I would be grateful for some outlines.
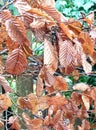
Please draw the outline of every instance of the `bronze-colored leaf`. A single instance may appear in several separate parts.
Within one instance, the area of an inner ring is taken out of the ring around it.
[[[17,48],[18,49],[13,50],[9,55],[6,62],[6,70],[7,72],[15,75],[19,75],[23,72],[24,72],[27,66],[27,60],[25,55],[21,49]]]
[[[62,111],[61,110],[57,110],[56,114],[54,115],[53,122],[55,126],[56,124],[56,122],[57,124],[59,120],[60,122]]]
[[[78,130],[90,130],[90,124],[85,118],[82,122],[82,126],[78,126]]]
[[[47,6],[43,4],[44,5],[39,5],[39,7],[43,10],[50,16],[55,20],[58,22],[56,23],[59,23],[67,21],[64,15],[63,16],[61,12],[60,14],[60,12],[56,10],[56,8],[49,5],[47,5]]]
[[[58,63],[58,59],[56,50],[55,49],[52,45],[51,42],[50,42],[47,40],[45,40],[44,43],[44,63],[47,69],[48,69],[50,73],[54,73],[56,71]]]
[[[82,100],[87,111],[89,110],[90,106],[90,98],[84,94],[82,94]]]
[[[59,59],[61,66],[66,67],[69,65],[70,65],[71,61],[72,63],[73,58],[73,54],[74,54],[73,50],[73,46],[71,41],[67,40],[63,41],[60,41],[59,44]]]
[[[20,45],[19,44],[14,42],[15,41],[11,41],[13,40],[8,36],[6,42],[5,42],[7,49],[8,47],[9,52],[12,52],[14,49],[19,48]]]
[[[49,73],[51,72],[45,71],[45,76],[44,74],[45,78],[44,76],[45,81],[45,85],[50,86],[48,87],[53,86],[54,89],[57,90],[67,90],[68,89],[68,85],[64,78],[61,76],[54,76],[51,74]]]
[[[15,116],[11,116],[9,119],[9,120],[8,124],[12,124],[11,125],[10,129],[13,130],[13,129],[17,130],[21,130],[21,128],[18,118]]]
[[[0,112],[1,112],[8,109],[8,107],[11,107],[12,103],[10,98],[9,97],[7,93],[5,94],[0,94]]]
[[[30,45],[30,43],[26,36],[26,31],[23,23],[20,19],[19,21],[19,18],[13,18],[15,17],[8,19],[5,23],[6,29],[10,38],[15,42],[19,44],[20,45],[26,44],[24,45],[28,46]]]
[[[0,11],[0,21],[5,21],[11,18],[12,16],[9,10],[2,10],[4,11]]]
[[[22,49],[26,56],[27,57],[32,56],[32,51],[31,47],[28,46],[27,47],[25,43],[23,46],[22,44]]]
[[[0,85],[2,85],[3,89],[4,87],[5,92],[12,92],[12,90],[9,83],[8,82],[5,78],[6,77],[4,77],[0,75]]]
[[[26,126],[28,130],[43,130],[42,127],[42,123],[43,123],[41,118],[34,119],[30,119],[30,117],[25,113],[23,113],[22,116],[24,120],[25,124],[25,126]]]
[[[91,56],[93,55],[94,47],[94,45],[91,38],[90,37],[88,33],[82,32],[81,32],[79,36],[79,41],[80,41],[83,48],[84,53]]]
[[[32,93],[27,96],[25,97],[19,97],[17,102],[20,108],[26,108],[30,109],[33,113],[37,113],[38,109],[38,105],[37,107],[38,103],[38,101],[37,97],[33,94]]]
[[[88,85],[85,83],[78,83],[73,86],[73,90],[76,90],[85,91],[90,88],[89,85]]]
[[[82,57],[82,65],[85,72],[87,74],[92,72],[92,65],[91,64],[87,62],[86,57],[85,53],[84,55],[83,53],[81,59]]]
[[[3,61],[0,55],[0,74],[3,74],[4,70],[4,66]]]
[[[84,21],[88,23],[88,25],[92,25],[90,24],[94,23],[94,12],[91,12],[91,13],[87,15],[88,16],[84,18]]]
[[[68,100],[62,96],[53,96],[52,98],[51,96],[48,100],[48,103],[50,107],[52,105],[58,107],[56,108],[61,108],[63,105],[68,103]]]
[[[4,125],[4,124],[0,119],[0,127],[3,127]]]
[[[36,94],[37,96],[41,96],[42,94],[43,88],[43,84],[44,74],[43,70],[45,69],[42,68],[39,73],[38,78],[36,84]]]

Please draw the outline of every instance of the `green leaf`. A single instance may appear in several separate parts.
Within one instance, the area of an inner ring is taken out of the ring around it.
[[[12,4],[8,6],[9,10],[11,11],[14,16],[18,16],[19,15],[18,11],[14,6],[13,4]]]
[[[90,1],[88,2],[87,3],[83,5],[83,7],[87,12],[94,4]]]

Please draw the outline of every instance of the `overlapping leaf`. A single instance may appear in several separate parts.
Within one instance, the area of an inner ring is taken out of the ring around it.
[[[18,49],[13,50],[9,55],[6,62],[6,70],[7,72],[15,75],[19,75],[23,72],[24,72],[27,66],[27,61],[26,57],[21,49],[17,48]]]
[[[82,65],[85,72],[85,73],[89,74],[87,73],[91,73],[92,69],[92,65],[91,64],[87,62],[86,57],[86,55],[84,53],[82,56]]]
[[[33,130],[31,129],[36,130],[43,130],[42,125],[43,122],[41,118],[35,119],[30,119],[30,117],[25,113],[23,113],[22,116],[24,120],[25,124],[25,126],[26,126],[28,130]]]
[[[17,18],[12,18],[8,19],[5,23],[6,29],[8,33],[8,34],[13,41],[21,45],[25,44],[25,45],[29,46],[30,44],[30,43],[26,36],[26,32],[23,22],[21,21]]]
[[[52,45],[50,41],[46,40],[44,42],[44,63],[46,67],[49,71],[50,73],[54,73],[56,71],[58,63],[58,58],[57,53],[55,49]]]
[[[94,45],[91,38],[90,37],[88,33],[82,32],[81,32],[79,36],[79,39],[82,44],[83,49],[85,54],[92,56],[93,54],[94,49]]]
[[[74,53],[73,50],[73,46],[71,41],[67,40],[63,41],[60,41],[59,44],[59,59],[61,66],[66,67],[69,65],[70,65],[71,61],[72,63]]]
[[[9,119],[9,120],[8,124],[12,124],[11,125],[10,129],[21,130],[21,127],[19,122],[18,117],[14,116],[11,116]]]
[[[9,98],[8,94],[0,94],[0,112],[1,112],[8,109],[8,107],[11,107],[12,105],[11,99]]]
[[[5,78],[6,77],[4,77],[0,75],[0,85],[2,85],[3,89],[4,87],[5,92],[12,92],[12,90],[9,83],[8,82]]]

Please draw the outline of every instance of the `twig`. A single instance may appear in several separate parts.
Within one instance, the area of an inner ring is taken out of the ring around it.
[[[2,55],[8,52],[8,49],[3,49],[5,50],[0,51],[0,55]]]

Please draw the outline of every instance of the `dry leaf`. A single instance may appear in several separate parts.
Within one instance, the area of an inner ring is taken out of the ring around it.
[[[24,72],[27,66],[27,60],[25,55],[21,49],[17,48],[18,49],[13,50],[9,55],[6,62],[6,70],[7,72],[15,75],[19,75],[23,72]]]
[[[16,116],[12,116],[9,118],[9,122],[7,123],[11,124],[10,130],[14,130],[13,129],[17,130],[21,130],[21,128],[18,118]]]
[[[10,98],[9,98],[8,94],[0,94],[0,112],[1,112],[8,109],[8,107],[11,107],[12,103]]]
[[[82,94],[82,99],[87,111],[89,110],[90,106],[90,98],[84,94]]]
[[[91,13],[87,15],[88,16],[84,18],[84,21],[88,23],[88,25],[92,25],[90,24],[94,23],[94,12],[91,12]]]
[[[28,130],[42,130],[40,129],[44,130],[42,128],[42,123],[43,123],[41,118],[34,119],[30,119],[30,117],[25,113],[23,113],[22,116],[25,123],[25,127],[26,126]]]
[[[66,67],[69,65],[70,65],[71,61],[72,63],[73,55],[73,47],[72,42],[68,40],[62,41],[61,42],[59,38],[59,49],[60,47],[59,52],[59,59],[61,66]]]
[[[73,86],[73,90],[76,90],[85,91],[90,88],[86,83],[77,83],[77,84]]]
[[[13,18],[15,17],[8,19],[5,23],[6,29],[10,38],[15,42],[19,44],[20,45],[26,44],[24,45],[28,46],[30,45],[30,43],[26,36],[26,32],[25,27],[23,22],[17,18]]]
[[[81,32],[79,36],[79,41],[80,41],[83,48],[84,53],[91,56],[93,55],[94,47],[94,45],[91,38],[90,37],[88,33],[82,32]]]
[[[37,113],[38,111],[38,100],[36,96],[32,93],[30,94],[25,97],[19,97],[17,102],[20,108],[27,108],[31,110],[32,110],[33,113]]]
[[[84,54],[83,53],[81,57],[82,59],[82,65],[84,70],[86,74],[88,74],[92,72],[92,65],[88,63],[86,59],[86,55]]]
[[[0,127],[3,127],[4,125],[4,124],[1,120],[0,122]]]
[[[56,70],[57,69],[58,61],[57,53],[55,49],[52,45],[50,41],[49,43],[49,41],[45,39],[44,44],[44,64],[49,71],[49,72],[53,74]]]
[[[36,84],[36,94],[37,96],[41,96],[42,94],[43,88],[43,84],[44,74],[43,70],[44,71],[43,67],[42,67],[39,73],[38,78]]]
[[[1,74],[0,77],[0,86],[1,84],[4,89],[6,94],[6,92],[12,92],[12,90],[9,83],[8,82],[5,78],[5,76],[4,78]]]

